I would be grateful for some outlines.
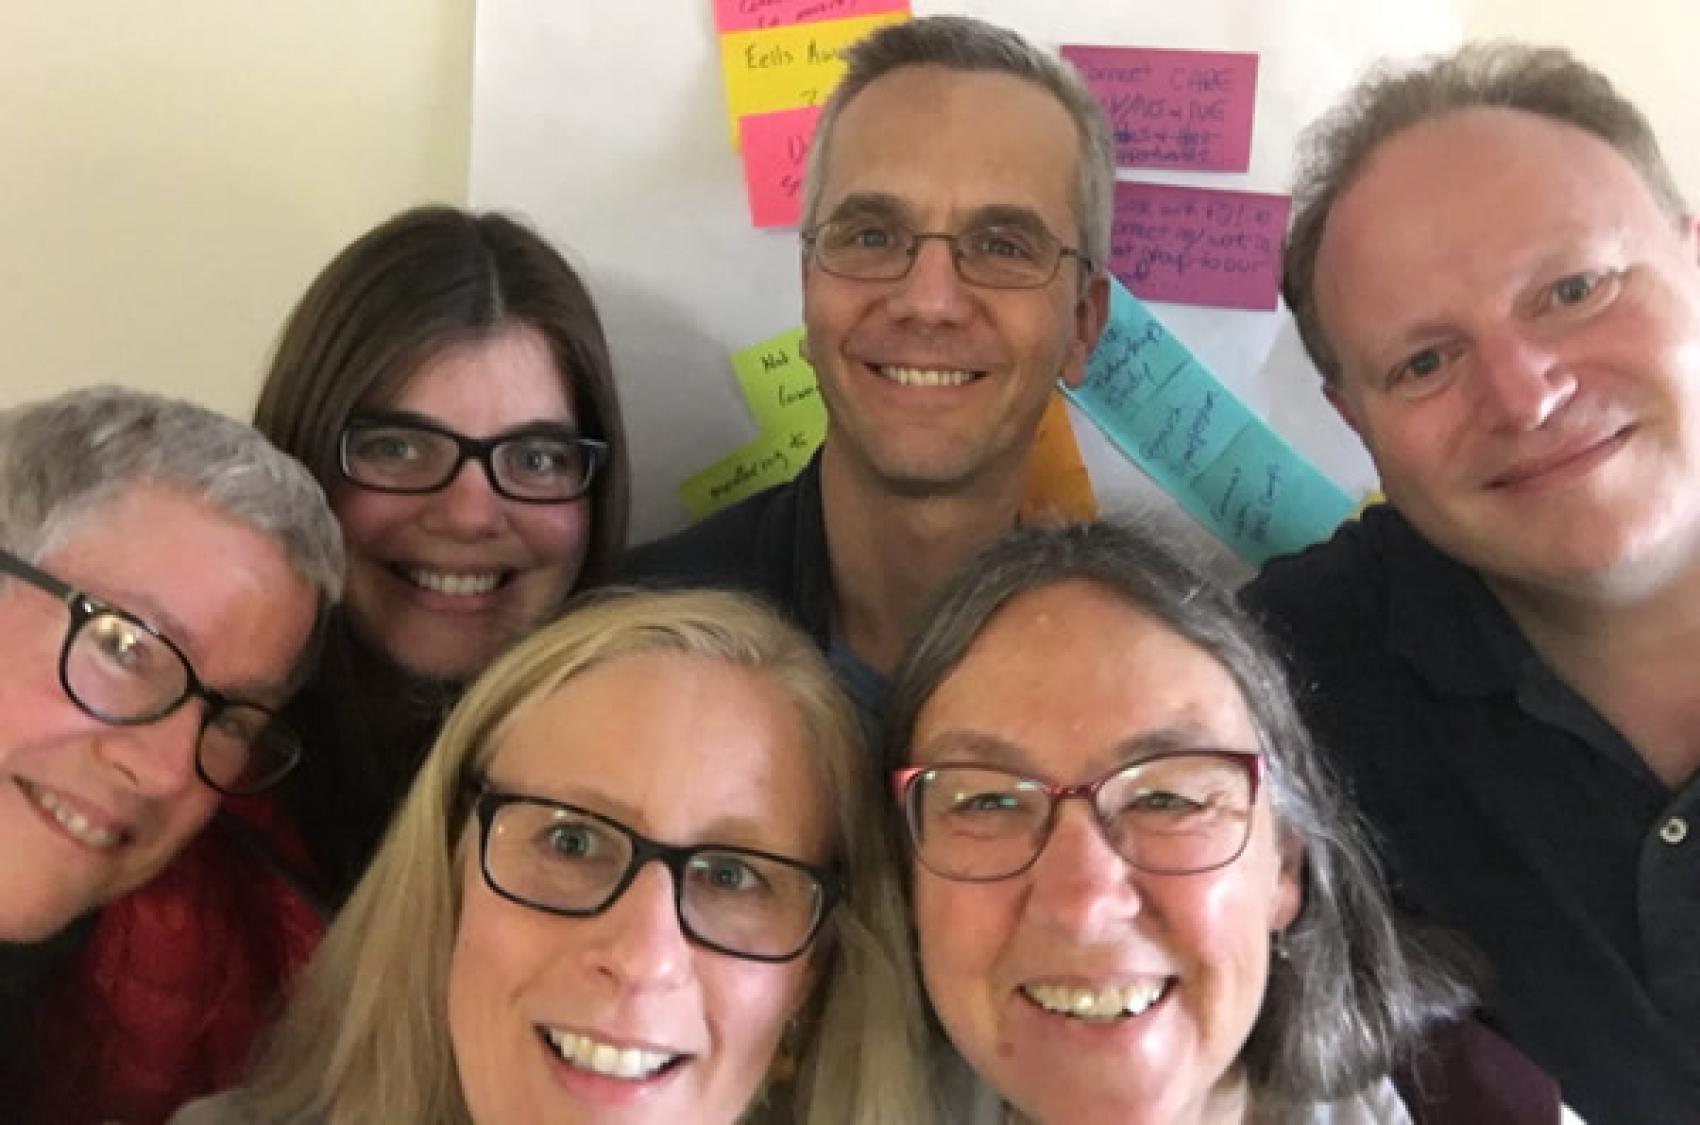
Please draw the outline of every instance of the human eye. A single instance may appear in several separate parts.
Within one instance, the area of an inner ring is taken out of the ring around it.
[[[1568,274],[1545,286],[1539,294],[1536,304],[1536,313],[1559,313],[1596,308],[1607,303],[1616,292],[1621,275],[1614,271],[1589,270]]]
[[[1014,263],[1033,263],[1042,256],[1041,238],[1034,232],[1006,225],[991,225],[965,232],[963,239],[967,253],[985,258],[999,259]]]
[[[237,705],[223,707],[209,722],[209,727],[228,740],[244,746],[253,744],[261,737],[270,721],[270,716],[251,707]]]
[[[530,438],[513,442],[506,447],[504,459],[511,469],[531,478],[559,478],[576,476],[581,460],[577,445],[557,439]]]
[[[1457,367],[1456,361],[1462,353],[1462,347],[1449,342],[1425,346],[1413,352],[1391,368],[1385,378],[1385,389],[1397,397],[1409,400],[1422,399],[1438,392],[1450,383]]]
[[[87,630],[93,648],[110,670],[119,671],[131,676],[145,678],[157,667],[161,659],[160,646],[157,638],[137,624],[113,613],[103,613],[90,620]]]
[[[901,240],[897,225],[889,219],[875,216],[860,216],[835,220],[826,227],[827,245],[830,250],[872,252],[888,250],[897,247]]]
[[[1153,788],[1139,791],[1131,795],[1123,810],[1135,814],[1151,814],[1175,816],[1182,816],[1202,811],[1210,807],[1207,800],[1168,790]]]
[[[353,456],[359,460],[371,463],[400,464],[418,460],[422,455],[421,443],[415,431],[397,428],[358,430],[352,438],[350,449]]]
[[[715,852],[703,852],[691,857],[687,874],[692,883],[706,890],[730,896],[764,895],[772,891],[772,883],[751,859],[733,853]]]

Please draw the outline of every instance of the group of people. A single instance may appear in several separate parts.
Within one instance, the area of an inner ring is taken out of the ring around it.
[[[825,444],[799,477],[664,540],[624,554],[630,473],[610,354],[586,286],[539,236],[504,216],[417,208],[364,235],[327,266],[286,322],[251,428],[192,405],[112,387],[0,411],[0,1096],[18,1121],[258,1125],[373,1122],[1382,1123],[1693,1125],[1700,1111],[1700,737],[1700,236],[1643,117],[1601,77],[1561,50],[1483,45],[1368,79],[1306,135],[1282,287],[1329,399],[1371,452],[1389,501],[1233,593],[1206,579],[1149,530],[1116,524],[1017,526],[1036,427],[1055,383],[1079,384],[1107,314],[1113,152],[1104,116],[1069,66],[1002,27],[946,15],[885,27],[852,49],[811,148],[801,241],[806,349],[829,414]]]

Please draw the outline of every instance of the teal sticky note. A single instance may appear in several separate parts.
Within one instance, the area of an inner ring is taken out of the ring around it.
[[[1145,463],[1162,467],[1174,482],[1189,482],[1214,462],[1246,427],[1257,421],[1248,409],[1206,370],[1191,361],[1140,412],[1133,429],[1139,441],[1139,454]]]
[[[1109,417],[1129,416],[1156,395],[1167,383],[1192,363],[1192,357],[1121,283],[1112,281],[1110,317],[1089,362],[1086,381],[1075,395],[1079,400],[1096,402]]]
[[[1244,558],[1257,565],[1274,556],[1295,551],[1327,537],[1353,511],[1354,503],[1343,491],[1290,448],[1279,436],[1260,423],[1246,427],[1221,455],[1192,485],[1209,514],[1209,525]]]
[[[1088,365],[1088,376],[1081,387],[1067,392],[1112,442],[1187,511],[1252,564],[1301,548],[1328,536],[1354,508],[1349,497],[1278,436],[1207,369],[1125,288],[1112,280],[1111,318]]]

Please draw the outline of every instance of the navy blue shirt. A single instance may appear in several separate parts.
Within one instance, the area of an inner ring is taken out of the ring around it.
[[[1378,506],[1325,544],[1271,563],[1243,595],[1289,651],[1305,717],[1383,839],[1397,897],[1406,907],[1461,931],[1486,955],[1492,971],[1483,1000],[1488,1019],[1560,1081],[1566,1101],[1594,1125],[1693,1125],[1700,1120],[1700,775],[1673,790],[1660,780],[1614,727],[1548,669],[1477,575],[1438,552],[1390,507]]]

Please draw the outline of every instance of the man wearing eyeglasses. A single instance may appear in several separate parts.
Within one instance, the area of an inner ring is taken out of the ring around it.
[[[884,28],[847,52],[848,72],[824,108],[810,156],[802,232],[805,351],[816,372],[829,419],[824,447],[800,476],[637,554],[629,570],[635,577],[754,588],[787,609],[822,645],[868,720],[883,712],[885,684],[913,621],[932,591],[970,556],[1015,525],[1038,423],[1056,382],[1078,383],[1108,311],[1106,275],[1113,161],[1104,115],[1069,66],[1007,30],[966,18],[941,15]]]
[[[0,413],[0,799],[0,1060],[11,1065],[44,1027],[66,1028],[66,1020],[35,1022],[31,1004],[57,994],[68,1007],[100,997],[101,1035],[120,1038],[137,993],[122,973],[159,969],[183,948],[148,947],[149,924],[136,911],[118,910],[122,933],[103,934],[93,914],[143,887],[185,848],[227,794],[255,793],[283,776],[303,753],[298,739],[274,718],[299,680],[319,614],[341,592],[341,537],[320,490],[303,468],[242,424],[187,404],[111,387],[75,392]],[[27,1121],[31,1095],[5,1083],[52,1079],[71,1059],[26,1074],[0,1073],[0,1099]],[[172,944],[186,943],[198,919],[180,916],[171,924]],[[106,1038],[79,1041],[77,1058],[101,1060]],[[208,964],[195,972],[222,975],[239,967]],[[99,960],[110,947],[127,951],[116,962]],[[133,1107],[101,1106],[99,1119]],[[114,1062],[86,1068],[105,1077]],[[147,1029],[169,1038],[167,1024]]]
[[[1700,496],[1700,229],[1672,181],[1646,119],[1602,77],[1563,51],[1474,46],[1405,73],[1377,75],[1313,132],[1284,263],[1284,291],[1329,398],[1371,451],[1388,499],[1320,548],[1271,564],[1247,595],[1283,636],[1311,693],[1306,711],[1386,842],[1398,889],[1407,903],[1466,934],[1488,957],[1487,1016],[1562,1084],[1566,1098],[1589,1122],[1686,1125],[1700,1119]]]

